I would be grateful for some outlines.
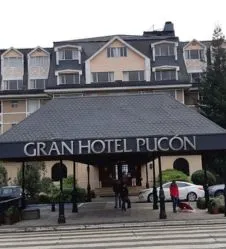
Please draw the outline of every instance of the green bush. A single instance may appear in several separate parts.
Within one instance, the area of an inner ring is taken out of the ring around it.
[[[204,170],[200,170],[196,171],[192,174],[191,179],[193,183],[199,185],[203,185],[205,184],[204,177]],[[216,178],[211,172],[207,171],[207,182],[209,186],[216,184]]]
[[[224,198],[220,197],[216,197],[211,199],[210,198],[208,205],[208,212],[212,214],[216,214],[222,212],[223,214],[224,210]]]
[[[49,196],[45,193],[41,193],[43,192],[39,193],[38,200],[39,203],[50,203],[51,201]]]
[[[196,203],[197,208],[200,209],[206,209],[207,208],[206,205],[206,201],[204,197],[200,198],[202,197],[199,197]]]
[[[68,176],[68,177],[63,179],[63,188],[73,188],[73,180],[74,180],[72,175]],[[75,181],[75,186],[77,184]]]
[[[163,171],[162,172],[162,179],[163,183],[167,182],[171,182],[173,180],[188,181],[188,176],[182,172],[174,169],[167,169]]]
[[[50,193],[52,188],[53,182],[52,184],[52,179],[48,177],[43,177],[41,180],[40,187],[40,191],[46,193]]]

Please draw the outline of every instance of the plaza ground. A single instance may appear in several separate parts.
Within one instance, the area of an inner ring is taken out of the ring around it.
[[[109,197],[107,198],[96,198],[91,201],[93,202],[82,203],[78,204],[78,213],[72,213],[72,204],[65,204],[65,213],[66,223],[58,225],[58,205],[56,205],[56,211],[51,213],[51,205],[38,205],[32,206],[40,208],[41,215],[40,219],[32,220],[24,220],[12,225],[4,225],[0,226],[0,232],[5,230],[8,231],[33,231],[45,229],[48,230],[57,230],[62,226],[66,229],[72,227],[78,229],[95,226],[98,227],[123,227],[132,225],[136,226],[148,224],[153,226],[158,225],[171,225],[196,223],[199,224],[205,224],[226,223],[226,219],[223,214],[216,214],[214,215],[207,213],[207,210],[202,210],[196,209],[196,202],[190,204],[194,207],[194,212],[181,212],[173,213],[172,208],[172,202],[166,202],[166,209],[167,219],[161,220],[159,218],[159,210],[153,210],[153,205],[150,203],[139,203],[137,197],[131,197],[132,204],[132,208],[124,212],[120,209],[114,209],[114,198]]]

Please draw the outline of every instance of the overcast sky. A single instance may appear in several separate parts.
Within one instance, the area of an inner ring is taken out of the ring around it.
[[[165,21],[173,21],[176,34],[183,42],[195,38],[199,40],[207,40],[211,39],[214,28],[216,24],[220,24],[226,36],[226,0],[110,0],[12,0],[0,0],[0,27],[1,31],[0,42],[0,48],[8,48],[12,46],[16,48],[27,48],[39,46],[51,48],[53,41],[57,41],[89,37],[117,34],[134,34],[141,35],[143,31],[158,29],[162,29]]]

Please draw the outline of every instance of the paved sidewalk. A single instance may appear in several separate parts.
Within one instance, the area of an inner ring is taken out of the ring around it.
[[[121,209],[114,209],[114,202],[113,198],[99,198],[93,199],[93,201],[89,203],[83,203],[79,204],[79,213],[71,213],[72,208],[71,204],[65,204],[65,212],[66,224],[58,225],[58,207],[56,204],[56,212],[51,212],[51,205],[40,205],[41,218],[37,220],[25,220],[12,225],[4,225],[0,226],[0,232],[9,231],[33,231],[48,230],[71,229],[98,228],[140,226],[151,225],[153,226],[160,225],[205,224],[226,223],[226,217],[222,214],[218,214],[214,215],[208,214],[206,210],[195,209],[196,203],[192,203],[195,212],[190,213],[181,212],[173,213],[172,210],[172,203],[168,202],[166,204],[166,208],[167,220],[159,220],[159,210],[153,210],[152,203],[138,203],[136,197],[131,197],[132,204],[132,208],[127,210],[126,212],[122,212]]]

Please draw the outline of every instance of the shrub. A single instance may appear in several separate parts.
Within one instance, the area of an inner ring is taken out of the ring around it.
[[[198,199],[196,203],[197,208],[200,209],[206,209],[207,208],[206,205],[206,201],[204,197],[200,198],[202,197],[198,198]]]
[[[163,171],[162,172],[162,179],[163,183],[167,182],[171,182],[173,180],[188,181],[188,176],[182,172],[178,170],[172,169],[167,169]]]
[[[224,199],[222,198],[217,197],[210,199],[208,205],[208,212],[212,214],[216,214],[222,212],[224,212]]]
[[[205,184],[204,179],[204,170],[200,170],[196,171],[192,174],[191,179],[193,183],[199,185],[203,185]],[[216,184],[216,178],[211,172],[207,171],[207,182],[209,186]]]
[[[39,203],[50,203],[51,201],[49,196],[45,193],[41,192],[42,193],[39,193],[38,199]]]
[[[51,178],[47,177],[43,177],[41,180],[40,187],[40,191],[46,193],[50,193],[52,188],[53,183],[52,182]]]

